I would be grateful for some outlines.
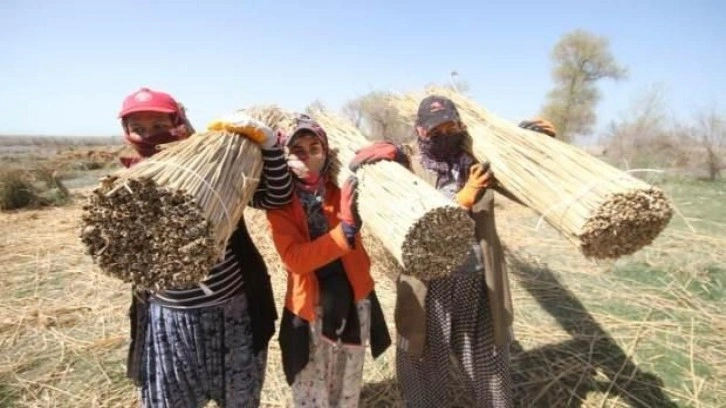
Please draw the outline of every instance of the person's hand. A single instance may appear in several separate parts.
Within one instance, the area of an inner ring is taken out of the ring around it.
[[[358,179],[354,176],[350,176],[341,189],[340,214],[343,230],[349,243],[353,246],[355,236],[360,230],[362,223],[358,210],[358,193],[357,189],[358,185]]]
[[[262,149],[272,149],[277,143],[277,138],[272,129],[261,122],[249,116],[240,110],[231,114],[220,117],[212,121],[208,126],[208,130],[213,131],[225,131],[237,134],[246,137],[259,145]]]
[[[384,141],[376,141],[370,145],[360,149],[356,153],[349,166],[349,169],[355,173],[360,167],[366,164],[371,164],[382,160],[391,161],[395,161],[404,166],[409,167],[409,160],[401,148],[392,143]]]
[[[540,118],[536,118],[532,120],[528,120],[520,122],[519,127],[541,133],[545,134],[551,137],[556,138],[557,134],[556,130],[554,126],[550,121]]]
[[[489,164],[485,162],[472,165],[469,170],[469,175],[465,184],[462,188],[456,195],[457,202],[463,207],[467,209],[471,209],[479,196],[479,193],[493,184],[494,180],[494,175],[492,171],[489,167]]]
[[[120,157],[120,161],[125,168],[130,168],[142,161],[144,159],[141,157],[128,157],[124,156],[126,157]]]

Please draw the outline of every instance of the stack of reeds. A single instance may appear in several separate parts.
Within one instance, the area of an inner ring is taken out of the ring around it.
[[[357,171],[359,186],[358,208],[363,222],[402,267],[402,272],[426,280],[447,276],[463,263],[471,248],[474,235],[474,224],[466,211],[449,200],[398,163],[388,162],[379,162],[364,166]],[[357,150],[372,143],[349,121],[324,110],[314,110],[309,114],[327,131],[331,153],[331,180],[341,187],[352,174],[348,167]],[[247,109],[246,113],[274,128],[281,128],[288,133],[291,129],[294,114],[274,106]]]
[[[592,258],[616,258],[633,253],[652,242],[667,225],[673,215],[673,207],[663,191],[635,177],[604,162],[574,146],[538,133],[520,128],[512,123],[497,117],[463,95],[448,89],[429,88],[423,91],[402,95],[391,95],[389,101],[401,114],[403,119],[413,123],[419,103],[426,95],[437,94],[451,98],[456,104],[469,135],[465,146],[479,161],[489,161],[500,185],[529,207],[541,214],[542,218],[576,244],[585,256]]]
[[[84,207],[81,238],[93,260],[107,274],[138,286],[155,290],[189,287],[203,280],[211,268],[224,253],[227,241],[236,227],[246,205],[251,199],[258,184],[262,165],[261,153],[257,145],[246,138],[234,133],[212,131],[196,135],[172,146],[128,169],[124,169],[101,180],[100,186],[95,189]]]

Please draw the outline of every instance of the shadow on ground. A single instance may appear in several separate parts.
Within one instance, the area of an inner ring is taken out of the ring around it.
[[[585,308],[575,295],[560,282],[552,271],[545,266],[529,262],[519,255],[509,252],[508,256],[510,273],[518,279],[523,288],[528,291],[545,311],[554,317],[565,331],[572,336],[571,340],[524,351],[516,341],[512,347],[512,373],[516,406],[521,407],[580,407],[590,392],[604,393],[620,397],[621,401],[632,407],[660,407],[666,408],[678,406],[664,393],[662,380],[653,374],[641,370],[635,364]]]

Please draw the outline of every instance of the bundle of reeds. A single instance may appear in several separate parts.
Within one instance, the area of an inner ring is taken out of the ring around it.
[[[294,120],[298,113],[292,112],[274,104],[269,104],[265,105],[254,105],[241,110],[251,117],[252,117],[262,122],[273,129],[278,130],[289,131],[294,125]]]
[[[379,162],[364,166],[357,171],[359,196],[358,205],[361,218],[364,223],[402,267],[403,272],[425,280],[447,276],[466,260],[474,235],[474,224],[464,209],[456,205],[402,166],[391,162]],[[324,110],[314,110],[309,113],[327,132],[331,151],[331,180],[341,187],[352,174],[348,167],[357,150],[372,143],[349,121]],[[274,106],[247,109],[246,113],[274,128],[280,128],[290,132],[294,114]]]
[[[211,268],[223,254],[229,237],[236,227],[246,205],[251,199],[258,184],[262,165],[261,153],[257,145],[246,138],[233,133],[212,131],[193,136],[172,146],[128,169],[122,170],[101,180],[100,186],[94,190],[84,208],[81,237],[95,263],[107,274],[138,286],[155,290],[188,287],[203,280]]]
[[[478,160],[490,162],[500,185],[526,205],[541,214],[542,218],[577,245],[586,257],[603,259],[616,258],[633,253],[652,242],[667,225],[673,215],[673,207],[663,191],[604,162],[576,147],[542,134],[523,129],[492,114],[462,94],[443,88],[429,88],[422,92],[390,96],[390,102],[408,122],[413,123],[419,103],[426,95],[435,94],[446,96],[455,102],[470,136],[466,141],[466,147]]]

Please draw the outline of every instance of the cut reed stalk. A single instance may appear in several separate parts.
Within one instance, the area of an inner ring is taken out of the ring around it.
[[[262,164],[261,154],[257,145],[246,138],[233,133],[219,132],[192,135],[189,139],[172,146],[128,169],[124,169],[103,179],[83,208],[81,238],[88,253],[104,273],[143,288],[158,290],[193,286],[204,279],[211,268],[224,253],[228,238],[237,226],[246,205],[251,199],[258,185]]]

